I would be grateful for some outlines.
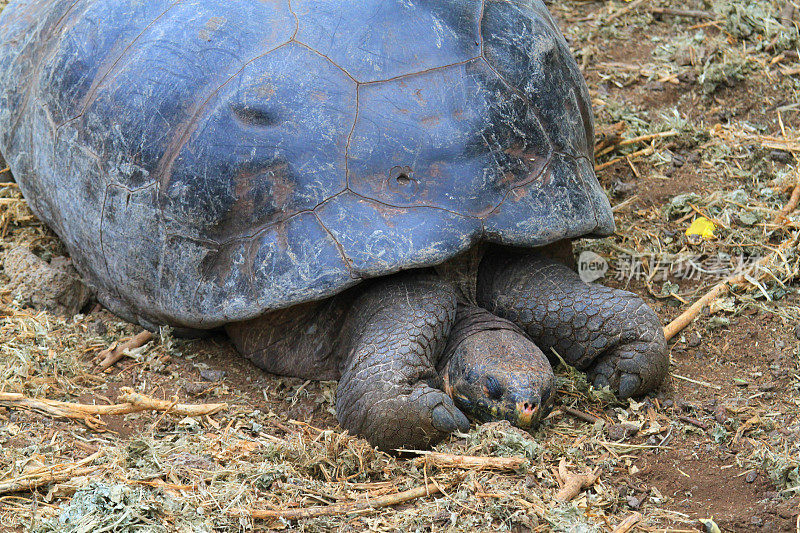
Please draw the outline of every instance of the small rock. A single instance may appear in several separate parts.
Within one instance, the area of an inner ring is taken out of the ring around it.
[[[7,251],[4,255],[4,269],[11,281],[10,286],[13,297],[29,302],[36,308],[42,308],[56,314],[67,316],[74,316],[88,303],[91,296],[89,289],[82,283],[79,275],[67,258],[54,258],[51,263],[46,262],[24,247],[18,246]]]
[[[641,507],[642,500],[632,495],[628,495],[630,496],[626,496],[626,500],[629,507],[634,510],[639,509],[640,505]]]
[[[108,330],[107,326],[103,321],[98,319],[91,322],[88,327],[88,331],[90,335],[95,336],[102,336],[106,334]]]
[[[221,370],[207,369],[201,369],[200,374],[201,379],[205,381],[214,382],[219,382],[226,376],[226,372]]]
[[[187,382],[182,385],[182,389],[184,390],[186,394],[193,396],[199,395],[205,392],[209,387],[201,383]]]
[[[800,340],[800,324],[797,324],[794,329],[794,335],[796,339]]]
[[[611,194],[616,197],[622,197],[627,195],[636,189],[637,185],[634,183],[628,182],[624,182],[620,180],[616,180],[611,187]]]
[[[692,334],[691,334],[687,341],[687,346],[692,347],[692,348],[700,346],[702,344],[702,340],[699,334],[695,333],[694,333]]]
[[[725,407],[720,405],[715,408],[713,412],[714,412],[714,417],[716,421],[720,424],[724,424],[728,419],[727,413]]]
[[[781,150],[772,150],[769,154],[770,159],[773,161],[784,164],[790,163],[792,161],[792,157],[791,153]]]
[[[756,471],[751,471],[746,475],[745,480],[748,483],[754,483],[758,476],[758,472]]]
[[[760,517],[756,516],[753,516],[750,521],[751,525],[758,527],[764,524],[763,520]]]
[[[623,423],[621,424],[614,424],[609,426],[607,430],[608,437],[612,440],[616,441],[620,441],[634,435],[638,432],[638,426],[629,423],[627,424]]]

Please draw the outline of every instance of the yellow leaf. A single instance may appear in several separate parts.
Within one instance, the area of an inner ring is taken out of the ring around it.
[[[696,241],[698,236],[701,239],[710,240],[715,238],[714,232],[716,228],[715,224],[706,218],[704,217],[699,217],[694,220],[686,231],[686,235],[692,240],[694,236]]]

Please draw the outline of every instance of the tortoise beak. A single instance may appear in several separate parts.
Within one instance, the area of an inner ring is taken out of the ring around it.
[[[539,417],[540,406],[531,402],[519,402],[516,404],[515,417],[515,425],[522,429],[531,429],[535,422],[537,422]]]

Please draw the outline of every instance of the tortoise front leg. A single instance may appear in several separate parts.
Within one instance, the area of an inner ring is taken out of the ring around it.
[[[453,288],[441,279],[419,273],[399,275],[375,282],[353,303],[340,336],[341,375],[336,396],[336,412],[340,425],[351,432],[365,437],[372,444],[386,449],[430,447],[455,430],[467,431],[469,427],[468,420],[455,406],[451,398],[442,391],[442,381],[435,367],[446,344],[456,313],[456,297]]]
[[[583,282],[575,272],[563,264],[539,253],[496,247],[487,251],[479,268],[477,291],[478,303],[493,313],[519,325],[548,356],[554,348],[568,363],[586,372],[596,387],[610,385],[622,398],[643,394],[657,387],[665,377],[668,366],[666,344],[659,318],[639,297],[629,292]]]

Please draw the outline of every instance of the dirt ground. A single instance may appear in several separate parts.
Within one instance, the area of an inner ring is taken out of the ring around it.
[[[222,335],[192,340],[175,339],[167,329],[105,372],[97,367],[98,352],[141,332],[90,302],[75,316],[60,316],[43,310],[0,272],[0,391],[34,398],[102,405],[113,403],[125,386],[153,398],[189,404],[227,402],[228,408],[211,416],[176,416],[159,412],[67,419],[17,400],[0,401],[0,531],[222,531],[251,529],[417,531],[800,531],[800,297],[796,285],[800,215],[778,216],[800,178],[800,111],[799,4],[785,1],[571,1],[548,4],[564,30],[590,87],[598,131],[598,176],[614,204],[618,230],[611,238],[577,243],[577,252],[596,252],[610,267],[600,282],[641,294],[667,324],[726,276],[779,250],[779,258],[703,310],[699,318],[672,339],[670,377],[659,391],[637,401],[617,402],[605,392],[592,390],[572,369],[559,368],[559,398],[554,412],[532,436],[499,423],[477,427],[436,447],[438,452],[485,457],[522,457],[525,465],[509,472],[447,467],[411,455],[387,455],[340,431],[333,415],[334,385],[266,375],[239,357]],[[64,253],[56,237],[32,216],[13,182],[0,183],[0,253],[22,244],[47,261]],[[391,494],[434,482],[441,492],[380,510],[290,521],[247,517],[252,509],[290,509],[340,504]],[[561,460],[570,473],[597,472],[598,481],[569,503],[556,501]],[[685,231],[702,216],[714,223],[714,237],[688,236]],[[632,529],[616,529],[626,518],[637,523]]]

